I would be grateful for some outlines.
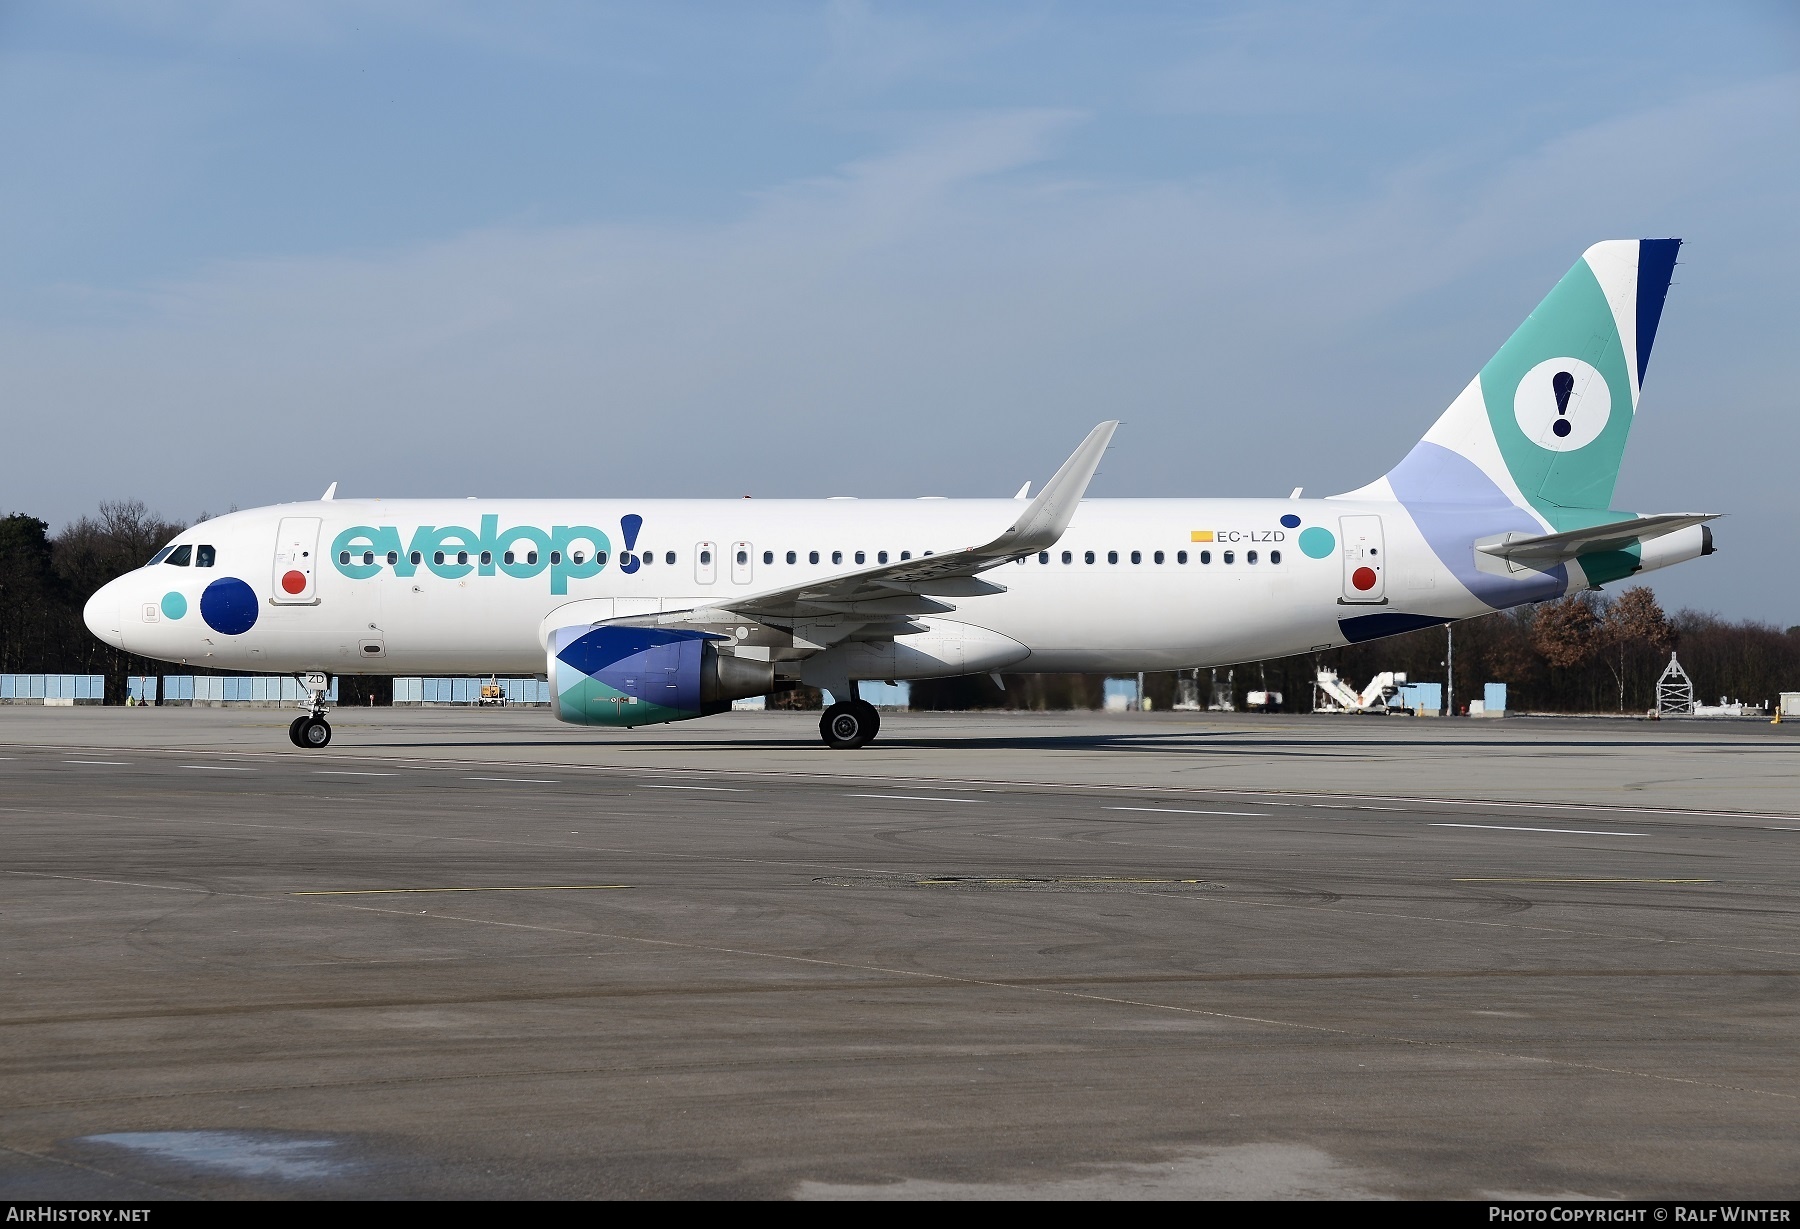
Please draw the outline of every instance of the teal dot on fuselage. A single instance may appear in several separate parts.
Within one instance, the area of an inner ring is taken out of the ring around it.
[[[171,620],[179,620],[187,614],[188,604],[184,596],[178,592],[169,592],[161,599],[160,608],[164,617]]]
[[[1335,551],[1336,543],[1335,536],[1328,530],[1314,525],[1302,531],[1297,541],[1302,552],[1310,558],[1319,559],[1328,557]]]

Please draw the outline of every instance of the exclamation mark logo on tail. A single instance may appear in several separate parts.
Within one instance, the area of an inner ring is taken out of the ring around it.
[[[633,553],[644,519],[636,514],[627,514],[621,518],[620,526],[625,549],[619,556],[619,569],[626,574],[634,574],[641,565],[640,559]]]
[[[1514,399],[1514,416],[1521,431],[1530,442],[1547,451],[1565,453],[1585,447],[1599,437],[1612,415],[1612,393],[1606,380],[1594,366],[1573,356],[1549,359],[1531,368],[1519,382]]]
[[[1567,415],[1570,397],[1574,386],[1574,377],[1568,371],[1558,371],[1554,377],[1553,385],[1558,417],[1552,428],[1555,435],[1564,439],[1571,433],[1573,426]]]

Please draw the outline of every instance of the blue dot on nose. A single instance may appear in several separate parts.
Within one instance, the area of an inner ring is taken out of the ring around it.
[[[227,577],[215,580],[207,586],[200,599],[200,613],[206,624],[217,632],[227,635],[240,635],[254,626],[258,615],[258,602],[254,589],[241,579]]]
[[[1280,521],[1281,525],[1290,529],[1297,528],[1301,523],[1301,518],[1295,514],[1289,513],[1281,516]]]

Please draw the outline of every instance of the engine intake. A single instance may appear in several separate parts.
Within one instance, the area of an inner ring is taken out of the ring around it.
[[[553,712],[558,719],[571,724],[631,727],[690,719],[727,710],[733,700],[778,691],[772,664],[722,654],[715,642],[725,638],[710,633],[674,628],[581,625],[554,629],[547,640],[547,672],[551,685]]]

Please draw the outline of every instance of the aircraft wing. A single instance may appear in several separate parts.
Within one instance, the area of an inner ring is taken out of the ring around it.
[[[1534,568],[1548,568],[1590,552],[1622,549],[1635,541],[1650,540],[1715,519],[1722,514],[1661,514],[1634,518],[1560,533],[1528,536],[1509,534],[1476,542],[1475,549],[1486,555]]]
[[[1099,423],[1011,524],[988,542],[925,552],[920,556],[681,610],[611,618],[602,622],[619,625],[684,625],[721,634],[745,646],[779,649],[784,659],[800,658],[845,640],[881,640],[927,630],[913,618],[955,610],[938,597],[976,597],[1006,592],[1005,587],[980,578],[979,573],[1054,545],[1066,530],[1118,425],[1117,420]],[[747,635],[734,634],[745,624],[756,628]]]
[[[879,603],[886,613],[934,613],[949,609],[928,596],[973,597],[1005,591],[1004,587],[979,579],[978,574],[1014,559],[1051,547],[1066,529],[1119,423],[1110,420],[1096,426],[1010,526],[988,542],[927,552],[921,556],[724,601],[717,608],[753,617],[764,615],[791,616],[812,613],[844,613],[843,607]]]

